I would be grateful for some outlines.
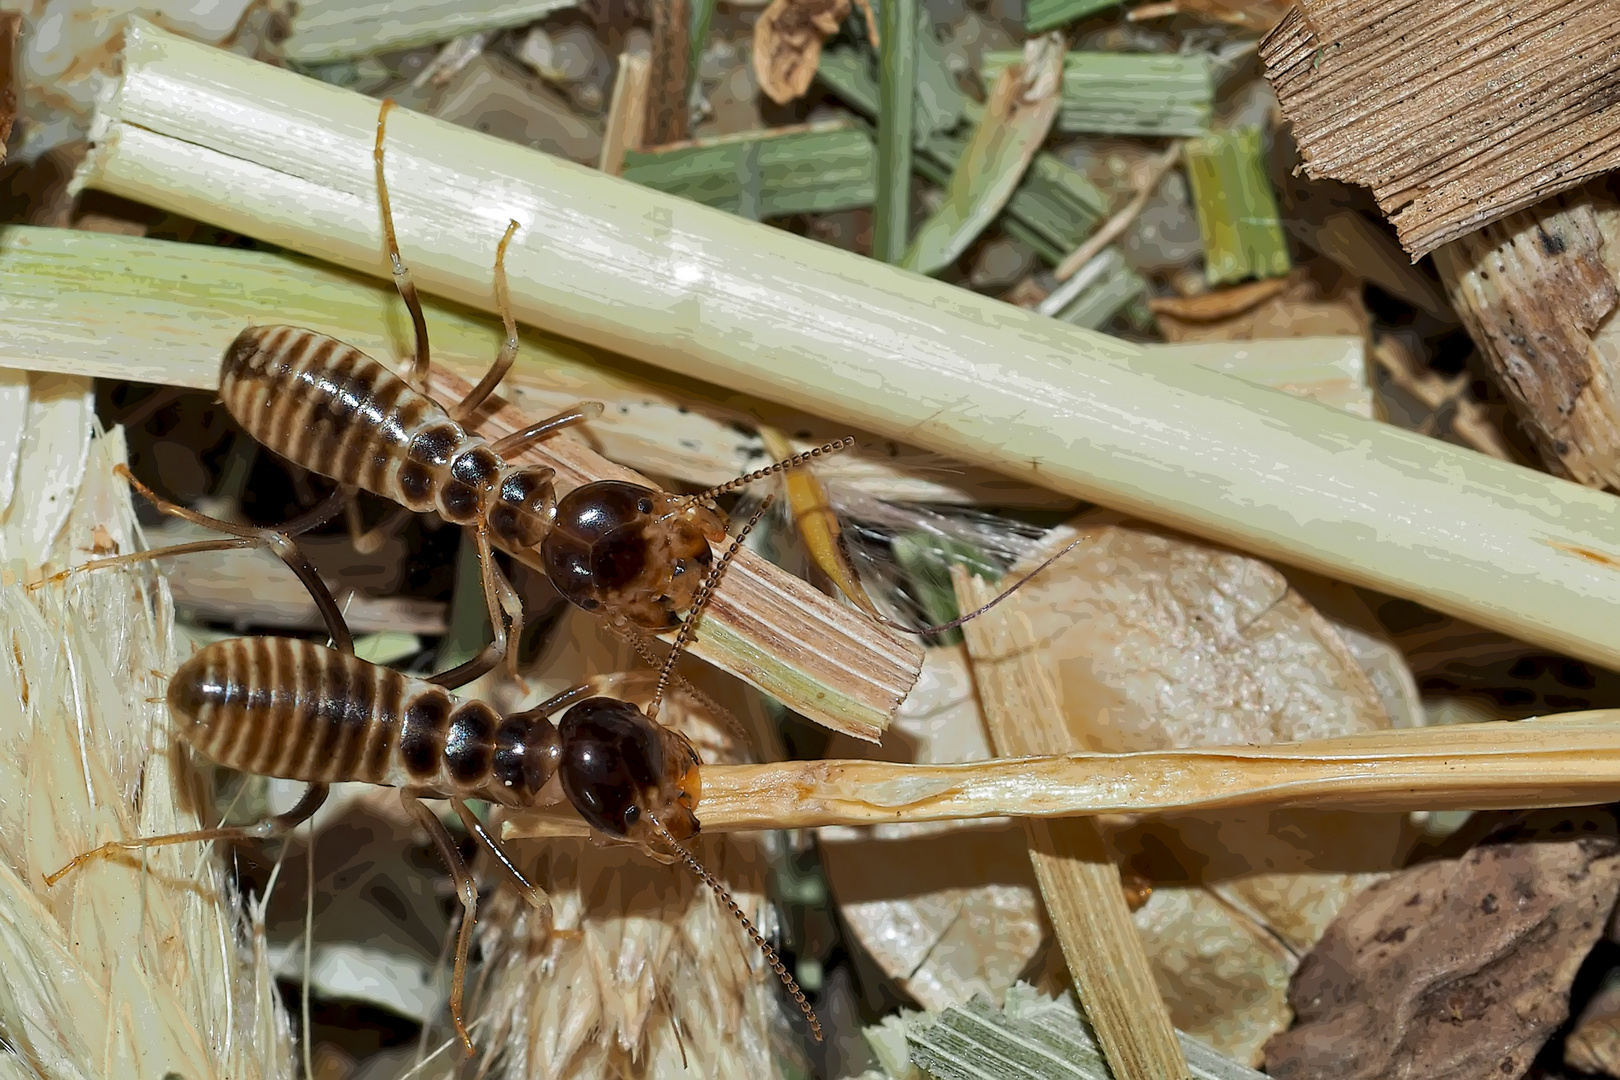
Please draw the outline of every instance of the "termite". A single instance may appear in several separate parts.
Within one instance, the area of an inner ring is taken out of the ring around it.
[[[520,627],[516,595],[493,559],[492,543],[545,573],[566,600],[603,616],[620,632],[663,632],[678,626],[712,564],[711,544],[723,543],[729,525],[712,500],[737,488],[853,444],[840,439],[695,495],[675,495],[624,481],[592,481],[556,498],[552,468],[509,464],[507,458],[562,429],[601,414],[600,402],[581,404],[491,443],[465,429],[514,364],[519,346],[505,270],[506,252],[520,223],[511,220],[495,251],[494,291],[506,338],[490,370],[464,398],[446,409],[428,396],[429,343],[423,310],[397,242],[384,167],[386,120],[395,102],[386,98],[380,105],[373,154],[384,241],[397,289],[410,314],[415,350],[401,375],[331,336],[286,325],[249,327],[236,336],[222,360],[219,395],[226,408],[250,435],[286,459],[337,482],[338,487],[312,517],[328,520],[346,508],[359,488],[399,503],[395,518],[411,512],[436,512],[448,522],[473,529],[495,640],[454,674],[489,671],[506,651],[509,634],[497,605]]]
[[[770,502],[769,496],[696,589],[691,613],[679,629],[646,709],[619,698],[592,695],[590,684],[572,688],[534,707],[504,715],[483,700],[455,700],[448,692],[477,676],[427,681],[355,657],[351,635],[330,593],[314,573],[301,574],[326,622],[334,647],[299,639],[264,637],[229,639],[206,645],[181,665],[169,681],[166,700],[179,737],[199,754],[238,771],[307,782],[308,789],[293,809],[250,826],[212,828],[132,840],[115,840],[83,853],[44,879],[51,887],[79,865],[122,852],[199,841],[278,837],[315,814],[335,782],[358,782],[398,788],[406,809],[433,837],[454,880],[464,913],[457,940],[450,1001],[451,1019],[468,1055],[475,1052],[461,1010],[478,890],[453,840],[422,799],[444,799],[534,906],[549,914],[549,901],[466,804],[471,798],[519,810],[566,799],[601,837],[634,845],[660,862],[681,862],[718,896],[764,955],[820,1040],[821,1026],[805,996],[775,951],[715,877],[682,844],[699,833],[700,758],[687,737],[656,722],[659,705],[701,613],[727,565]],[[137,489],[166,514],[229,530],[233,527],[160,499],[135,481]]]

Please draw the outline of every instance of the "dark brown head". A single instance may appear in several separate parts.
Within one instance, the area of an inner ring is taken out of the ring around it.
[[[491,534],[497,543],[510,548],[531,548],[540,545],[551,528],[556,509],[556,502],[553,484],[554,470],[543,466],[523,466],[507,470],[502,477],[497,498],[488,513],[487,520]]]
[[[724,540],[726,524],[717,512],[693,500],[622,481],[598,481],[576,488],[557,502],[555,523],[542,544],[541,555],[550,580],[570,602],[620,623],[658,632],[679,625],[679,615],[689,609],[712,563],[710,543]]]
[[[657,824],[677,842],[698,834],[699,824],[694,812],[700,790],[698,755],[685,737],[652,721],[636,706],[613,698],[594,697],[570,707],[558,728],[561,740],[560,781],[566,796],[589,825],[606,835],[630,841],[646,850],[668,853],[669,842],[658,831]]]

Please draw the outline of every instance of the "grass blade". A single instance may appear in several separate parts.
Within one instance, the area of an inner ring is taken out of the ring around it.
[[[1205,250],[1205,276],[1210,285],[1228,283],[1251,277],[1279,277],[1289,273],[1291,262],[1275,196],[1265,170],[1263,155],[1263,134],[1258,127],[1244,127],[1189,141],[1184,149],[1187,171]]]
[[[881,38],[876,193],[873,216],[873,257],[885,262],[898,262],[905,255],[910,228],[911,182],[916,93],[918,0],[884,0],[880,9]]]
[[[899,265],[931,275],[953,263],[1002,210],[1049,132],[1057,111],[1062,42],[1051,40],[1026,50],[1024,64],[1003,68],[992,88],[986,110],[962,154],[946,190],[943,204],[921,227]]]
[[[1070,52],[1064,62],[1063,102],[1057,123],[1058,130],[1069,133],[1169,136],[1201,135],[1208,130],[1214,91],[1210,60],[1205,54],[1168,55],[1097,52]],[[986,52],[982,59],[981,76],[990,85],[1002,68],[1019,60],[1018,52]]]

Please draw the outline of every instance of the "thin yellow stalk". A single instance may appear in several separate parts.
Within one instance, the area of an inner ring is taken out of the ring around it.
[[[1044,903],[1083,1006],[1114,1076],[1120,1080],[1181,1080],[1189,1076],[1187,1064],[1148,958],[1125,901],[1120,873],[1094,820],[1074,817],[1054,820],[1031,818],[1024,821],[1029,853]],[[964,635],[994,752],[1000,755],[1062,752],[1078,749],[1039,651],[1017,609],[1017,599],[964,626]],[[959,607],[970,612],[989,602],[996,593],[988,583],[953,566],[952,575]]]
[[[396,216],[423,288],[487,310],[493,247],[511,217],[524,222],[507,261],[519,318],[573,338],[739,391],[814,409],[819,414],[1266,556],[1417,601],[1500,632],[1609,666],[1620,666],[1620,517],[1610,496],[1442,443],[1319,407],[776,230],[748,222],[425,117],[397,112],[389,133]],[[385,275],[371,164],[375,101],[177,38],[136,20],[127,34],[124,80],[102,114],[83,182],[377,275]]]
[[[1375,811],[1560,807],[1604,803],[1620,797],[1620,710],[1595,710],[1530,720],[1382,731],[1342,738],[1288,744],[1115,754],[1088,753],[935,765],[840,760],[704,767],[698,814],[706,830],[788,828],[1005,817],[1056,817],[1099,814],[1157,814],[1219,808],[1286,807]],[[585,827],[573,813],[557,810],[520,816],[506,826],[510,836],[581,835]]]

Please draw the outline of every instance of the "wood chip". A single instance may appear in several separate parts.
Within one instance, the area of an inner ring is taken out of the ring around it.
[[[1517,411],[1523,427],[1551,471],[1593,487],[1620,487],[1620,356],[1613,336],[1600,332],[1620,299],[1616,281],[1620,250],[1608,248],[1600,220],[1620,225],[1620,204],[1595,184],[1581,191],[1558,195],[1437,249],[1434,257],[1453,305]]]
[[[1464,1078],[1522,1076],[1540,1047],[1567,1017],[1569,991],[1577,969],[1602,933],[1620,890],[1620,845],[1613,816],[1604,810],[1588,814],[1546,813],[1456,859],[1427,862],[1370,887],[1345,909],[1298,971],[1290,997],[1301,1023],[1267,1044],[1267,1072],[1280,1080],[1331,1075],[1338,1080],[1368,1080],[1387,1077]]]
[[[1302,0],[1262,43],[1260,57],[1312,177],[1331,177],[1369,187],[1414,259],[1491,221],[1620,166],[1620,102],[1611,91],[1620,75],[1620,50],[1614,49],[1615,4],[1585,0],[1536,0],[1507,6],[1455,0],[1424,6],[1421,19],[1401,0]]]

